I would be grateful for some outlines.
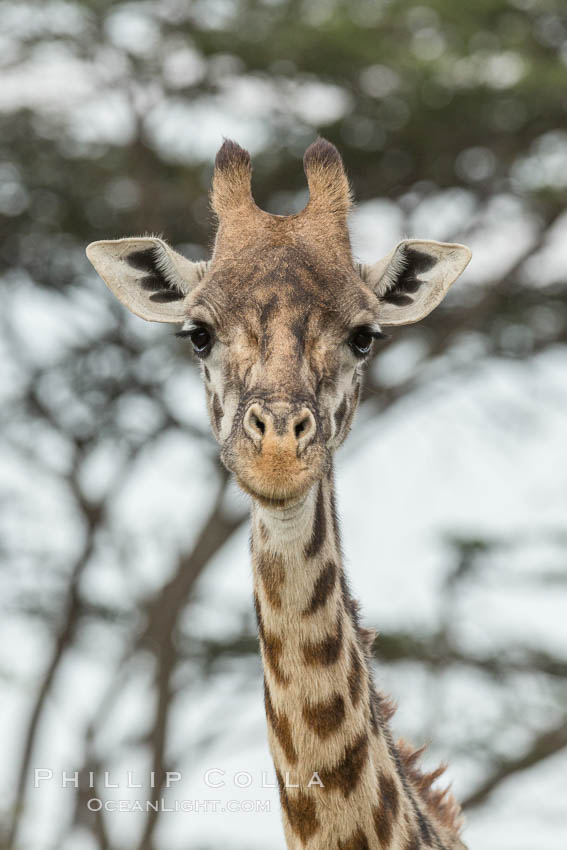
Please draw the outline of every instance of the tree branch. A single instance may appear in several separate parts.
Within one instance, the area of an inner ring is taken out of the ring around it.
[[[536,737],[528,750],[518,757],[502,761],[494,770],[463,802],[463,808],[470,809],[477,807],[486,801],[497,786],[514,774],[524,771],[567,748],[567,718],[564,718],[560,724]]]

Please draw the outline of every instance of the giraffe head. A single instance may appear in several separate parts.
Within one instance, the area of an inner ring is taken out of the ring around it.
[[[437,306],[470,259],[470,251],[465,246],[420,240],[403,240],[386,257],[371,265],[356,264],[352,258],[347,221],[350,204],[349,186],[339,153],[332,144],[320,138],[308,148],[303,161],[309,188],[309,202],[302,212],[288,216],[270,215],[259,208],[252,199],[250,154],[234,143],[226,140],[216,156],[211,202],[219,222],[211,261],[192,263],[154,236],[94,242],[87,249],[88,258],[113,292],[131,311],[147,320],[180,324],[201,363],[212,427],[225,465],[233,472],[242,488],[261,501],[286,504],[301,497],[329,468],[332,454],[348,434],[358,400],[363,368],[383,327],[416,322]]]

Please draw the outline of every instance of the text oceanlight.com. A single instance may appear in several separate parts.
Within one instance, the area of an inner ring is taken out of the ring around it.
[[[270,812],[270,800],[194,800],[186,799],[182,800],[166,801],[162,798],[158,800],[103,800],[99,798],[92,798],[87,801],[87,808],[94,813],[103,810],[107,812],[162,812],[203,814],[228,813],[263,813]]]
[[[204,814],[227,813],[270,813],[271,800],[267,799],[232,799],[226,800],[201,798],[197,799],[171,799],[160,795],[164,790],[173,789],[183,780],[181,771],[167,771],[158,777],[154,771],[142,774],[128,770],[121,773],[109,771],[55,771],[49,768],[34,768],[33,786],[37,789],[47,786],[85,791],[94,790],[93,796],[84,803],[90,812],[162,812]],[[236,790],[257,789],[278,789],[278,784],[274,775],[267,771],[256,774],[246,770],[228,773],[220,768],[209,768],[201,776],[204,787],[217,791],[224,788],[232,788]],[[117,799],[118,795],[111,799],[108,790],[113,791],[143,789],[148,796],[143,800],[141,793],[137,799]],[[314,772],[304,787],[309,788],[322,788],[323,784],[317,772]],[[281,779],[286,788],[301,788],[288,771]],[[155,796],[148,792],[157,788]]]

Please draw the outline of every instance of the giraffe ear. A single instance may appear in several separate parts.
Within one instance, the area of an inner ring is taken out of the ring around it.
[[[130,311],[147,321],[182,323],[185,319],[183,307],[185,297],[207,272],[209,262],[193,262],[174,251],[161,239],[154,237],[140,237],[92,242],[86,249],[87,257],[109,288]]]
[[[378,296],[380,303],[378,321],[385,326],[403,325],[417,322],[429,314],[442,301],[452,284],[468,265],[472,255],[470,249],[461,244],[412,239],[400,242],[388,256],[374,264],[359,264],[359,271],[363,280]]]

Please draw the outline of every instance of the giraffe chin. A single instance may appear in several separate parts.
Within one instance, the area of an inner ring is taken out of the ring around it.
[[[299,457],[295,450],[283,450],[279,447],[267,445],[260,454],[246,442],[240,444],[228,443],[221,451],[221,458],[225,466],[233,473],[240,488],[261,504],[268,507],[290,507],[304,498],[315,483],[324,476],[330,465],[330,455],[327,449],[319,443],[310,446],[305,454]]]
[[[301,502],[309,491],[313,483],[311,483],[300,490],[297,490],[284,496],[280,496],[266,495],[251,487],[236,475],[236,480],[240,488],[258,502],[262,506],[268,508],[289,508]]]
[[[303,500],[313,486],[325,473],[328,464],[322,463],[317,463],[314,468],[305,469],[303,466],[289,470],[279,469],[270,474],[262,473],[256,468],[248,466],[244,469],[236,467],[232,469],[239,487],[263,506],[275,508],[288,508]]]

